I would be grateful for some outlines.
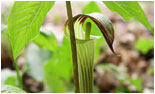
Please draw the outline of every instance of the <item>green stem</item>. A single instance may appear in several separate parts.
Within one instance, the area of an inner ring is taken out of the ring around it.
[[[66,1],[66,5],[68,17],[69,24],[70,36],[71,45],[72,53],[73,68],[74,74],[74,79],[75,93],[79,93],[80,92],[79,89],[79,82],[78,69],[77,54],[76,44],[75,35],[73,23],[73,20],[71,6],[70,1]]]
[[[17,77],[18,85],[21,89],[22,87],[22,82],[19,72],[19,68],[16,60],[14,60],[14,63],[16,70]]]

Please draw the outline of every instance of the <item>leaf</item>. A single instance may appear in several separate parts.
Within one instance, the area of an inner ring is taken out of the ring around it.
[[[137,40],[135,44],[135,49],[139,51],[143,54],[147,54],[149,51],[154,49],[154,40],[148,39],[139,39],[141,40]],[[147,46],[146,47],[146,45],[147,45]]]
[[[109,47],[114,54],[116,54],[113,49],[113,46],[112,46],[114,39],[114,31],[111,21],[104,15],[100,13],[93,13],[89,14],[80,14],[74,17],[73,18],[74,25],[75,31],[75,35],[76,39],[83,39],[84,41],[85,37],[85,33],[83,29],[82,30],[82,26],[84,22],[87,18],[89,18],[96,23],[96,24],[102,33]],[[69,34],[68,23],[68,19],[65,23],[64,28],[65,34],[69,39]],[[91,39],[97,38],[97,36],[91,36]]]
[[[6,79],[5,84],[7,85],[16,86],[17,88],[18,85],[16,76],[10,76]]]
[[[91,1],[83,8],[82,13],[85,14],[96,12],[102,13],[101,12],[101,11],[99,7],[96,3],[97,2]],[[93,9],[92,7],[93,5]]]
[[[42,32],[40,32],[39,36],[34,39],[33,42],[39,46],[41,48],[51,51],[51,52],[56,50],[56,49],[58,45],[57,46],[57,41],[54,35],[53,34],[49,35],[46,34]]]
[[[70,80],[72,76],[72,60],[71,55],[70,44],[68,40],[64,37],[62,46],[59,46],[57,50],[53,53],[52,58],[52,59],[47,62],[44,66],[45,78],[45,85],[46,85],[49,92],[60,92],[58,93],[62,92],[66,92],[68,89],[68,85],[70,84]]]
[[[40,82],[42,82],[44,78],[44,74],[43,67],[46,62],[51,59],[51,52],[50,52],[46,50],[41,49],[36,45],[33,43],[29,45],[27,49],[26,58],[26,63],[27,73],[37,81]]]
[[[1,93],[27,93],[25,91],[17,87],[16,87],[9,85],[4,85],[3,87],[2,85]]]
[[[40,28],[40,27],[42,24],[46,15],[48,12],[53,6],[55,2],[53,1],[15,1],[15,3],[13,5],[8,18],[8,32],[12,47],[14,60],[15,60],[21,51],[27,43],[33,39],[39,34]]]
[[[148,21],[147,17],[144,12],[143,10],[137,1],[103,1],[106,6],[113,12],[117,12],[118,13],[126,20],[131,20],[129,19],[134,18],[140,22],[153,33],[154,33],[154,32],[149,22]]]
[[[103,68],[105,71],[110,72],[114,74],[118,80],[124,80],[125,78],[125,76],[121,75],[120,72],[127,72],[127,68],[123,67],[120,67],[113,64],[100,64],[99,66]]]
[[[135,87],[138,92],[142,92],[142,85],[143,83],[141,78],[139,77],[135,78],[135,79],[128,77],[126,77],[125,81],[128,81],[131,85],[135,86]]]

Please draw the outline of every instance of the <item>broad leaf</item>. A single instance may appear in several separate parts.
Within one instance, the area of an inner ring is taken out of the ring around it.
[[[66,92],[68,89],[69,84],[70,86],[70,80],[72,76],[72,60],[71,55],[70,44],[68,40],[64,37],[62,46],[58,46],[60,47],[54,52],[53,51],[52,59],[47,62],[44,67],[45,77],[45,83],[47,87],[48,91],[53,92]]]
[[[57,46],[57,41],[54,35],[53,34],[49,35],[46,34],[42,32],[40,32],[39,36],[36,37],[33,41],[33,42],[39,46],[41,48],[51,51],[51,52],[56,50]]]
[[[25,91],[17,87],[16,87],[9,85],[4,85],[6,86],[2,86],[1,93],[27,93]]]
[[[53,1],[15,1],[15,3],[13,5],[8,18],[8,32],[10,39],[12,47],[13,52],[13,56],[15,60],[19,54],[26,44],[33,39],[39,34],[40,28],[40,27],[42,24],[46,15],[48,12],[53,6],[55,2]]]
[[[146,27],[153,33],[154,33],[154,32],[149,22],[148,21],[147,17],[141,7],[137,1],[103,1],[104,3],[111,11],[119,13],[125,20],[131,20],[129,19],[134,18],[140,22]]]

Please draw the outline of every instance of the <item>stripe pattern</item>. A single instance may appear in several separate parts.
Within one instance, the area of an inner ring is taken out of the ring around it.
[[[77,44],[77,49],[78,63],[79,81],[80,89],[80,93],[92,93],[93,91],[94,82],[93,75],[93,71],[94,67],[93,65],[94,59],[95,47],[96,43],[96,39],[91,39],[89,40],[76,40]]]

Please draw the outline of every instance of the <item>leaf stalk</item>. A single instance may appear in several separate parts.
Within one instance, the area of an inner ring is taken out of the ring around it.
[[[22,88],[22,82],[21,77],[19,72],[19,68],[17,62],[17,60],[14,60],[14,64],[16,69],[17,79],[19,88]]]

